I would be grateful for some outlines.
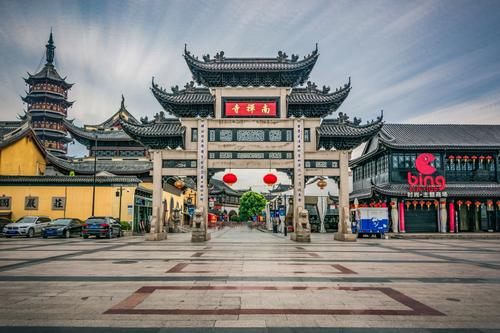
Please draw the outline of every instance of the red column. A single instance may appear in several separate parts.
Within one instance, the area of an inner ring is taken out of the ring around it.
[[[455,213],[454,202],[450,202],[449,207],[449,217],[450,229],[450,233],[455,233]]]
[[[400,229],[399,227],[400,232],[404,233],[405,231],[404,211],[404,204],[405,203],[401,202],[399,204],[399,219]]]

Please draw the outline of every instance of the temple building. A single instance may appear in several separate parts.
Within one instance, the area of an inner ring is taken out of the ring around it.
[[[73,138],[86,147],[89,151],[89,156],[101,158],[143,158],[147,157],[147,151],[145,147],[139,143],[135,141],[122,130],[120,120],[122,118],[134,124],[141,124],[129,112],[125,106],[125,102],[123,94],[119,110],[102,123],[94,125],[86,125],[82,128],[73,124],[73,121],[65,120],[65,126]]]
[[[348,162],[352,149],[376,135],[382,126],[382,117],[362,125],[358,118],[351,119],[341,112],[336,119],[323,119],[335,113],[351,91],[351,80],[334,90],[326,86],[320,88],[308,78],[319,56],[317,48],[302,59],[293,53],[290,57],[281,50],[276,57],[262,58],[227,58],[222,50],[213,57],[204,54],[201,61],[185,48],[184,58],[194,79],[181,89],[175,85],[169,92],[153,81],[151,88],[153,94],[165,111],[174,118],[168,118],[162,113],[157,114],[153,120],[143,124],[138,124],[121,117],[122,129],[134,139],[148,148],[153,162],[153,223],[149,240],[165,239],[166,235],[162,223],[164,210],[160,194],[165,178],[174,175],[193,179],[197,189],[197,212],[205,218],[198,220],[192,234],[193,241],[202,241],[210,238],[199,222],[206,221],[209,205],[209,182],[214,172],[228,168],[243,169],[275,169],[285,172],[292,178],[293,188],[292,216],[296,232],[291,236],[298,241],[310,241],[310,227],[303,188],[308,180],[319,175],[339,184],[339,226],[335,238],[339,240],[355,240],[350,229],[349,202],[349,177]]]
[[[72,88],[72,84],[66,82],[66,78],[61,77],[54,66],[55,48],[53,37],[51,32],[46,48],[46,62],[43,68],[37,73],[33,75],[28,72],[28,77],[24,79],[28,87],[27,95],[21,99],[27,104],[27,114],[31,116],[31,125],[39,139],[48,151],[57,156],[64,156],[67,152],[67,143],[71,141],[67,136],[67,132],[64,124],[68,113],[68,108],[72,106],[73,102],[68,101],[68,91]]]
[[[474,125],[384,124],[379,134],[368,141],[361,156],[350,162],[353,176],[353,191],[350,199],[357,199],[357,205],[378,206],[389,207],[393,231],[398,232],[449,232],[500,231],[500,174],[499,170],[500,132],[500,125]]]

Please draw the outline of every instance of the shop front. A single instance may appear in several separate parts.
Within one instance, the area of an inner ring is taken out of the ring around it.
[[[500,176],[498,172],[500,143],[500,125],[432,125],[384,124],[379,136],[368,143],[362,155],[350,164],[353,171],[353,191],[350,198],[357,199],[358,205],[375,206],[384,204],[388,207],[392,230],[396,232],[422,233],[443,232],[489,232],[500,231]]]

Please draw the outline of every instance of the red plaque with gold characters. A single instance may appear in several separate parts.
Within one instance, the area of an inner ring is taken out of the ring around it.
[[[228,101],[225,104],[225,116],[232,117],[277,117],[277,101]]]

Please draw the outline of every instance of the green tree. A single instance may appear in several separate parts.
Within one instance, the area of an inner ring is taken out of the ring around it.
[[[240,216],[248,220],[253,216],[261,214],[266,205],[266,200],[263,195],[258,193],[249,191],[249,192],[244,193],[240,200],[240,206],[239,210]]]

